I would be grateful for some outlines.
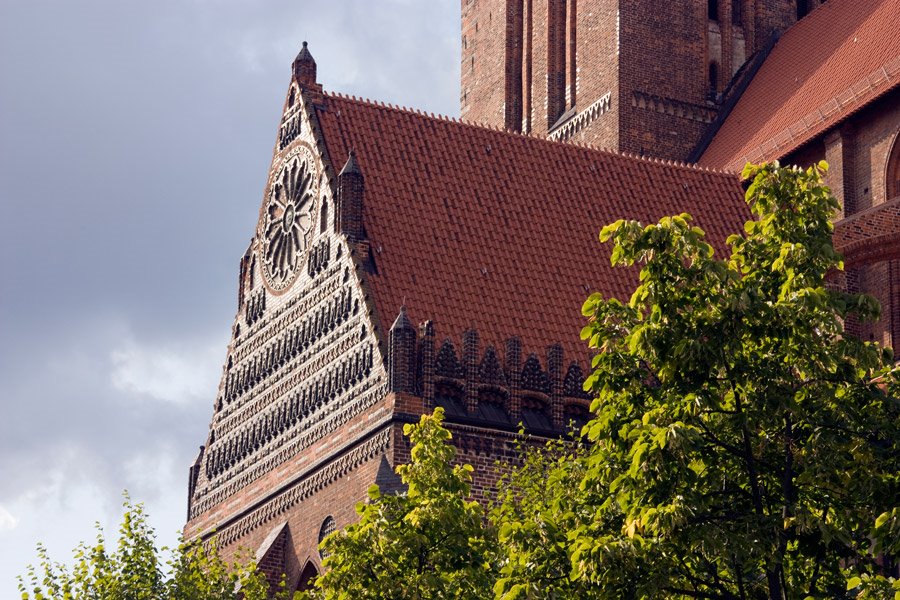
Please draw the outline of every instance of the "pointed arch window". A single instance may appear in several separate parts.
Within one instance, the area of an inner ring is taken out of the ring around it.
[[[553,427],[551,418],[549,405],[546,401],[534,396],[524,396],[522,399],[522,408],[521,408],[522,422],[528,430],[552,431]]]
[[[480,390],[478,396],[478,410],[477,415],[479,419],[488,422],[506,425],[512,425],[512,421],[506,408],[508,397],[502,390],[490,387],[485,387]]]
[[[443,408],[448,416],[459,417],[467,415],[464,392],[462,387],[454,382],[443,380],[439,380],[435,386],[435,404]]]
[[[297,591],[305,591],[313,589],[315,581],[319,574],[315,565],[311,560],[305,565],[298,582]]]
[[[895,137],[892,150],[888,160],[886,175],[886,200],[890,200],[895,198],[900,197],[900,132],[898,132]]]

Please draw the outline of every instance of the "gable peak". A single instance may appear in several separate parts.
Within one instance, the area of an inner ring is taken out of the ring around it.
[[[303,41],[301,49],[294,61],[292,65],[293,75],[295,79],[301,87],[313,87],[317,85],[317,66],[315,60],[309,51],[307,42]]]

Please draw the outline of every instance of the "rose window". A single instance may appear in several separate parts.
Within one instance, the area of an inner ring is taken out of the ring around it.
[[[276,291],[286,289],[296,276],[298,263],[309,244],[313,222],[315,191],[315,175],[310,156],[296,156],[287,161],[276,177],[271,189],[270,196],[263,217],[264,259],[263,264],[268,283]]]

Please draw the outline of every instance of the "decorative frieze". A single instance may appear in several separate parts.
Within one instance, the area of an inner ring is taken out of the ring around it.
[[[370,379],[354,388],[347,396],[350,400],[343,404],[337,403],[334,410],[320,410],[308,420],[308,428],[303,431],[289,431],[287,441],[276,451],[270,451],[259,460],[249,461],[236,467],[225,482],[215,482],[199,492],[191,507],[190,518],[196,518],[207,510],[220,503],[261,476],[294,457],[301,451],[373,406],[387,395],[387,387],[375,380]]]
[[[362,346],[335,365],[307,380],[274,408],[255,415],[251,422],[244,422],[239,434],[220,440],[208,450],[205,469],[207,477],[211,479],[219,475],[256,452],[274,438],[280,436],[288,429],[305,429],[306,421],[311,414],[327,405],[370,374],[373,363],[373,348],[370,343]]]
[[[584,129],[601,116],[609,111],[612,106],[612,97],[611,92],[607,92],[597,100],[585,109],[581,111],[549,133],[549,137],[554,140],[563,141],[570,139],[576,134]]]
[[[435,374],[439,377],[463,380],[465,376],[462,366],[458,359],[454,345],[448,338],[442,344],[437,354]]]
[[[264,391],[258,394],[250,394],[244,403],[237,410],[216,420],[214,430],[219,437],[240,426],[251,416],[262,411],[309,378],[344,356],[359,344],[360,338],[356,331],[357,323],[346,323],[338,332],[323,341],[326,350],[313,349],[301,356],[266,383]]]
[[[307,273],[311,280],[327,268],[331,257],[331,244],[329,238],[325,238],[311,248],[307,258]]]
[[[384,428],[361,444],[345,452],[340,453],[335,459],[306,474],[277,495],[216,534],[219,546],[223,547],[233,543],[257,528],[270,521],[325,487],[341,478],[354,469],[368,461],[374,459],[388,450],[391,442],[391,428]]]
[[[485,426],[515,428],[521,420],[527,428],[544,433],[552,430],[562,431],[567,428],[566,414],[588,410],[588,395],[581,389],[585,378],[578,362],[571,362],[566,370],[561,344],[553,344],[547,348],[544,360],[533,352],[522,363],[522,343],[516,336],[507,340],[503,363],[493,345],[479,351],[477,332],[470,330],[463,335],[464,361],[459,361],[453,341],[448,338],[444,340],[435,356],[433,349],[434,327],[429,323],[421,327],[417,351],[418,363],[413,367],[417,379],[416,390],[434,389],[433,396],[425,399],[427,408],[435,405],[444,406],[449,421],[464,418],[467,422],[484,421]]]
[[[338,277],[340,266],[334,265],[323,276],[318,278],[299,294],[286,303],[268,310],[266,318],[254,323],[242,337],[235,342],[231,355],[233,361],[237,363],[243,360],[271,339],[272,335],[280,332],[334,294],[341,286],[341,281]]]
[[[585,379],[584,373],[577,362],[573,362],[569,367],[564,378],[563,385],[563,395],[568,397],[589,399],[590,395],[584,390],[583,386]]]
[[[690,103],[646,93],[635,91],[632,95],[631,103],[632,107],[646,110],[708,124],[714,120],[717,112],[714,108]]]
[[[262,318],[265,310],[266,302],[266,292],[264,288],[260,288],[249,296],[245,306],[245,320],[248,325],[251,326]]]
[[[551,387],[549,378],[543,369],[539,360],[536,354],[530,354],[523,367],[520,383],[522,389],[541,393],[547,395],[551,393]]]
[[[348,319],[352,314],[354,307],[351,291],[345,287],[339,294],[304,318],[301,323],[287,329],[283,334],[255,353],[250,360],[234,365],[226,375],[223,396],[225,403],[229,404],[248,392],[268,376],[282,367],[299,354],[313,346],[322,338]]]
[[[283,150],[295,140],[301,134],[301,113],[299,104],[287,112],[282,119],[279,132],[278,145],[279,151]]]

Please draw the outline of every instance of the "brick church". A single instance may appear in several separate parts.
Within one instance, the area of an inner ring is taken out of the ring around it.
[[[396,490],[394,465],[409,458],[402,425],[442,405],[462,460],[477,466],[473,492],[484,499],[496,481],[495,460],[513,455],[519,422],[535,437],[557,436],[587,419],[589,400],[581,388],[590,355],[580,338],[582,302],[591,291],[626,299],[636,284],[636,272],[609,267],[609,249],[596,241],[600,227],[623,217],[652,222],[666,215],[690,212],[717,248],[749,218],[738,173],[746,161],[777,160],[804,165],[825,158],[831,165],[828,183],[843,205],[833,235],[847,265],[833,284],[875,295],[883,308],[877,324],[847,324],[854,334],[896,347],[900,339],[900,0],[691,0],[462,0],[461,119],[445,118],[323,90],[305,42],[293,66],[255,234],[240,262],[237,311],[207,439],[189,473],[187,539],[206,538],[215,532],[223,549],[250,548],[269,572],[286,572],[291,586],[302,589],[322,568],[317,543],[331,531],[355,521],[354,507],[372,483]]]

